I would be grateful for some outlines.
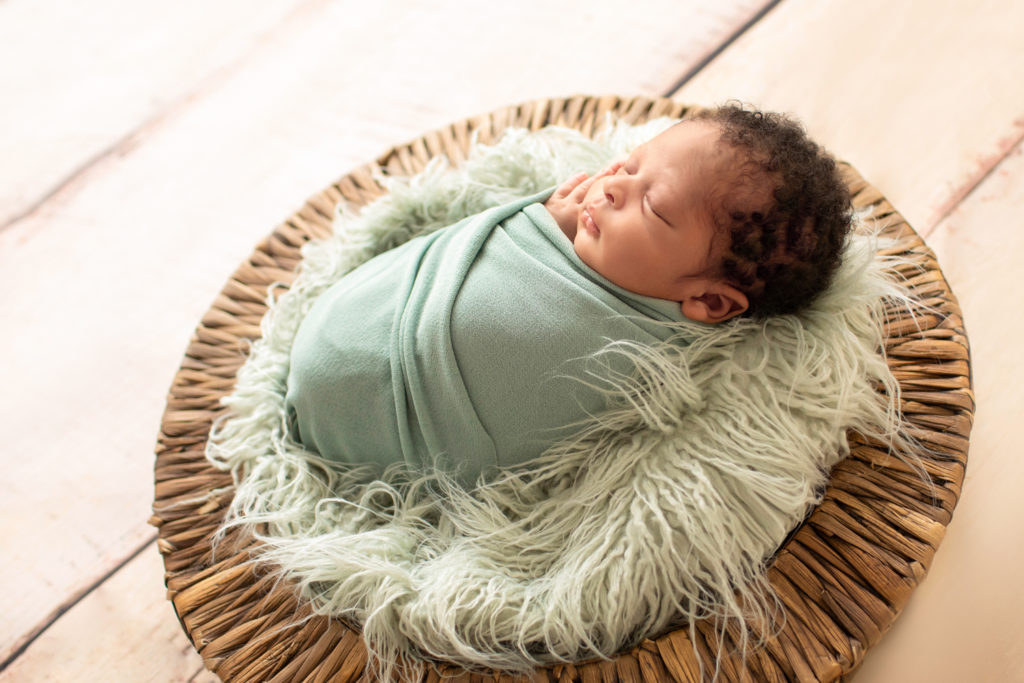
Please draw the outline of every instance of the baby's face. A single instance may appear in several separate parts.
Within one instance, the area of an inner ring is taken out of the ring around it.
[[[711,207],[717,180],[723,173],[730,152],[718,143],[719,131],[714,124],[703,122],[684,122],[669,129],[647,143],[636,148],[616,173],[597,179],[587,192],[579,210],[574,249],[582,261],[612,282],[632,292],[669,300],[683,301],[706,278],[714,277],[718,270],[714,236],[715,229]]]

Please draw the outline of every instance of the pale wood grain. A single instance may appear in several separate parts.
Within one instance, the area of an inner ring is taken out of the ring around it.
[[[264,2],[186,0],[172,3],[155,3],[126,0],[74,3],[61,0],[8,0],[0,4],[0,48],[4,57],[0,62],[0,160],[0,227],[35,205],[61,183],[117,144],[123,137],[182,100],[196,95],[256,48],[264,35],[304,4],[301,0],[272,0]]]
[[[1024,562],[1024,498],[1020,493],[1024,467],[1017,438],[1024,398],[1024,372],[1019,349],[1024,333],[1024,319],[1018,302],[1020,264],[1024,261],[1024,149],[1019,145],[935,230],[929,240],[962,307],[972,349],[974,383],[978,406],[971,438],[970,459],[960,504],[930,573],[890,635],[868,656],[856,683],[899,681],[1024,681],[1024,594],[1020,589],[1020,575]]]
[[[520,99],[588,90],[659,93],[763,6],[753,1],[687,3],[659,0],[640,14],[631,3],[572,1],[552,10],[548,3],[480,4],[467,13],[465,4],[449,0],[424,11],[419,3],[313,3],[264,39],[244,63],[207,90],[163,113],[73,178],[30,215],[0,232],[0,322],[18,334],[0,336],[3,465],[8,486],[0,502],[0,534],[4,539],[5,562],[0,565],[0,584],[7,598],[0,628],[0,662],[62,602],[90,585],[152,534],[145,524],[152,491],[151,452],[166,392],[191,330],[228,275],[262,237],[309,194],[391,146],[447,122]],[[0,62],[13,57],[0,42]]]
[[[88,681],[122,681],[135,683],[212,682],[219,679],[207,671],[175,619],[162,587],[162,563],[155,544],[151,544],[112,578],[87,596],[70,610],[26,650],[24,654],[0,674],[0,683],[14,683],[25,681],[83,682]]]
[[[769,109],[793,112],[806,123],[809,130],[838,156],[852,162],[870,182],[878,187],[920,233],[925,234],[1024,135],[1024,88],[1020,88],[1020,74],[1024,72],[1024,51],[1020,47],[1020,29],[1024,24],[1024,4],[1010,0],[951,0],[924,2],[786,0],[678,92],[679,99],[713,103],[736,97]]]

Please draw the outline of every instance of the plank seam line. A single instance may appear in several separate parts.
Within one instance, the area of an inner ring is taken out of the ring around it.
[[[149,538],[106,573],[78,593],[74,594],[56,608],[40,622],[37,626],[22,637],[22,641],[4,661],[0,663],[0,674],[19,657],[62,616],[78,604],[149,547],[154,546],[158,535],[155,531]]]
[[[762,19],[783,0],[771,0],[710,53],[688,71],[663,93],[662,97],[671,97],[673,93],[680,89],[721,54],[745,33]]]
[[[324,0],[310,0],[297,7],[284,18],[268,30],[256,36],[251,47],[201,79],[174,101],[145,120],[116,141],[99,151],[66,175],[35,201],[0,225],[0,232],[4,231],[38,211],[55,196],[83,176],[91,169],[108,157],[130,150],[134,138],[141,138],[142,134],[156,128],[193,102],[215,92],[217,85],[229,79],[241,70],[250,59],[264,49],[270,35],[280,35],[283,26],[287,26],[313,8],[324,4]]]
[[[204,674],[209,672],[209,669],[204,665],[198,668],[186,681],[186,683],[196,683],[200,678]]]
[[[0,228],[0,232],[4,231],[37,211],[51,199],[105,158],[113,154],[124,145],[139,131],[146,127],[151,119],[112,144],[102,149],[75,168],[44,193],[34,202],[18,213],[10,217]]]
[[[1024,128],[1022,128],[1013,141],[1008,145],[1004,153],[993,156],[986,160],[987,166],[970,178],[956,191],[948,202],[944,204],[941,210],[925,228],[918,233],[924,238],[930,236],[943,221],[952,214],[955,210],[972,196],[985,181],[995,173],[997,168],[1013,154],[1024,147]]]

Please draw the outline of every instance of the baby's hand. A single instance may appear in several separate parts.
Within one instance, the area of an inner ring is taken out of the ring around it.
[[[623,162],[616,162],[594,176],[588,177],[587,173],[582,172],[572,176],[559,186],[544,204],[545,208],[549,211],[570,241],[574,240],[577,228],[579,212],[585,197],[592,184],[599,178],[613,174],[621,168]]]

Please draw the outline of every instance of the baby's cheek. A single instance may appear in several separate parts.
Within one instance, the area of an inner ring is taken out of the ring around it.
[[[576,238],[573,241],[573,250],[583,263],[587,263],[587,258],[583,252],[585,251],[582,247],[580,236],[580,232],[578,230]]]
[[[589,237],[586,231],[581,229],[577,233],[573,246],[575,252],[582,262],[595,271],[603,275],[600,267],[600,263],[596,253],[596,246]]]

